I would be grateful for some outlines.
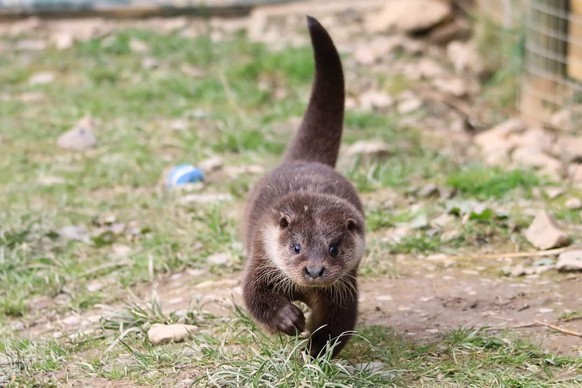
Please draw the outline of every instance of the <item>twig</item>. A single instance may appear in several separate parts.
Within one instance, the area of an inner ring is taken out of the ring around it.
[[[506,253],[484,254],[476,255],[451,257],[451,259],[457,259],[455,260],[466,259],[486,259],[509,258],[538,257],[554,255],[562,253],[567,251],[576,249],[576,247],[566,247],[564,248],[560,248],[547,250],[528,252],[514,252]]]
[[[575,336],[582,338],[582,333],[577,332],[557,326],[552,324],[539,321],[534,321],[535,324],[551,328],[551,329],[555,330],[564,334]]]
[[[84,278],[90,276],[91,276],[99,272],[117,268],[120,267],[128,266],[132,263],[126,260],[124,261],[112,263],[108,263],[94,267],[84,272],[79,275],[80,278]]]
[[[542,322],[535,320],[537,321],[510,326],[505,327],[501,327],[489,328],[491,330],[515,329],[523,328],[527,328],[537,326],[542,326],[547,327],[562,333],[565,334],[580,337],[582,338],[582,333],[563,328],[554,324]]]

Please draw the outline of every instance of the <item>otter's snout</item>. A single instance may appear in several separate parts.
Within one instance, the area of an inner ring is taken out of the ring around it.
[[[325,267],[323,266],[306,266],[304,271],[307,276],[313,279],[321,278],[324,275],[325,271]]]

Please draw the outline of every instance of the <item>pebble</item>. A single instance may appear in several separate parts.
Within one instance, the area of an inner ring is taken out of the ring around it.
[[[65,226],[60,229],[58,233],[63,239],[71,241],[78,241],[86,243],[90,242],[89,241],[89,233],[86,227],[80,226],[68,225],[70,226]]]
[[[574,250],[566,252],[559,255],[558,260],[556,267],[559,271],[582,271],[582,250]]]
[[[148,331],[148,340],[154,345],[164,344],[172,342],[182,342],[187,339],[192,337],[193,334],[198,330],[197,326],[181,324],[171,324],[167,325],[161,324],[154,324]]]
[[[96,138],[94,134],[94,124],[91,118],[87,116],[82,119],[70,130],[62,134],[57,140],[57,144],[60,148],[70,150],[80,151],[95,147],[96,145]]]
[[[352,157],[356,156],[377,157],[384,157],[390,154],[390,147],[384,142],[380,140],[371,140],[369,141],[359,141],[349,146],[346,152],[347,155]]]
[[[569,198],[565,203],[566,208],[570,209],[571,210],[575,210],[582,209],[582,200],[581,200],[577,198]]]

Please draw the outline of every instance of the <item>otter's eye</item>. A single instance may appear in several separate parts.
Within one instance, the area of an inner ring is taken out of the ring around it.
[[[299,244],[295,244],[293,249],[294,249],[295,254],[299,254],[301,251],[301,245]]]
[[[335,258],[338,256],[339,252],[338,246],[336,244],[329,246],[329,252],[332,257]]]

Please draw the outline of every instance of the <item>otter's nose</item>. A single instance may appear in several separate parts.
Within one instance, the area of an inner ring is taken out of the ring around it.
[[[306,267],[305,268],[305,274],[313,279],[316,279],[322,277],[325,271],[325,267],[321,266],[308,266]]]

